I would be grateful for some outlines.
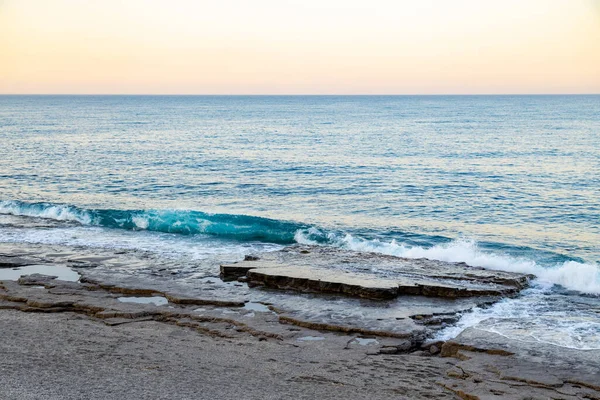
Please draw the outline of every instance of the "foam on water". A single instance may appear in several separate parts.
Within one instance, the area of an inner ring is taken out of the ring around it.
[[[530,342],[537,342],[575,349],[588,350],[600,350],[600,319],[598,315],[598,304],[592,299],[587,300],[571,296],[558,294],[552,291],[550,287],[542,285],[537,285],[525,291],[522,296],[512,299],[505,299],[487,308],[476,308],[462,316],[458,323],[439,332],[435,338],[439,340],[448,340],[457,336],[465,329],[470,327],[498,334],[511,339]]]
[[[88,210],[69,205],[60,205],[48,203],[28,203],[17,201],[1,201],[0,214],[28,216],[64,221],[74,221],[80,224],[129,230],[142,230],[163,233],[189,236],[206,235],[200,240],[187,241],[187,245],[192,244],[192,250],[202,246],[201,254],[214,252],[213,248],[222,248],[224,252],[230,252],[239,245],[228,243],[222,246],[206,246],[206,236],[243,241],[259,240],[263,242],[286,244],[292,243],[333,245],[355,251],[372,252],[408,258],[425,258],[449,262],[464,262],[471,266],[535,275],[539,281],[557,285],[586,294],[600,295],[600,267],[596,264],[568,261],[552,265],[541,265],[533,260],[482,250],[474,240],[458,240],[431,246],[413,246],[393,240],[387,242],[376,239],[369,240],[348,234],[322,230],[297,223],[244,215],[220,214],[211,214],[198,211],[172,210]],[[138,243],[138,235],[134,238],[116,234],[120,240],[105,241],[100,246],[129,246],[136,248],[162,249],[166,254],[178,245],[169,245],[180,241],[169,236],[155,237],[144,247],[145,240]],[[81,244],[77,234],[68,237],[71,232],[63,231],[67,236],[61,234],[49,236],[39,232],[31,232],[32,235],[41,236],[31,242],[63,244]],[[85,233],[87,245],[102,240]],[[15,236],[14,232],[7,231],[4,235]],[[19,241],[26,241],[19,232]],[[3,235],[0,231],[0,239],[6,240]],[[107,233],[99,237],[114,235]],[[260,245],[256,250],[263,250]],[[167,246],[163,243],[166,238]]]
[[[471,266],[482,267],[489,269],[530,274],[535,275],[540,282],[558,285],[568,289],[590,294],[600,294],[600,268],[597,264],[582,263],[574,261],[568,261],[559,264],[546,266],[539,265],[536,261],[481,250],[474,240],[456,240],[449,243],[429,247],[409,246],[395,241],[385,242],[378,240],[368,240],[348,234],[342,235],[330,234],[326,234],[331,243],[350,250],[366,252],[373,252],[408,258],[425,258],[448,262],[463,262]],[[297,231],[295,238],[299,243],[308,244],[319,244],[312,237],[321,232],[314,230]]]
[[[24,216],[43,218],[64,221],[72,221],[84,224],[91,224],[92,222],[91,216],[85,211],[81,210],[74,206],[45,203],[30,204],[18,201],[0,201],[0,214]]]
[[[506,299],[488,308],[477,308],[461,317],[457,325],[441,330],[437,339],[447,340],[454,337],[468,327],[474,327],[517,340],[533,341],[577,349],[600,349],[600,320],[597,313],[597,298],[590,297],[591,304],[582,306],[574,300],[582,297],[566,294],[557,294],[553,287],[559,285],[570,290],[595,295],[600,293],[598,266],[571,261],[546,268],[532,260],[482,250],[475,241],[459,240],[428,247],[410,245],[392,240],[388,242],[376,239],[369,240],[348,234],[322,231],[316,228],[296,229],[294,238],[298,243],[330,245],[357,251],[372,252],[410,258],[427,258],[450,262],[464,262],[473,266],[533,274],[537,276],[534,288],[526,290],[518,299]],[[244,242],[202,234],[182,235],[171,233],[114,229],[95,226],[60,224],[50,229],[39,229],[34,226],[12,229],[13,223],[0,228],[0,242],[22,242],[150,251],[170,258],[196,260],[223,256],[229,258],[241,258],[250,252],[276,250],[283,247],[277,244]],[[36,215],[61,221],[73,221],[77,213],[72,210],[61,211],[51,206],[52,213],[45,211]],[[141,229],[146,223],[146,219],[141,218],[134,221]],[[11,271],[17,279],[23,272]],[[84,223],[87,219],[80,218],[77,222]]]
[[[215,262],[230,262],[242,259],[245,255],[257,252],[280,250],[281,245],[265,243],[246,243],[198,235],[182,237],[178,235],[154,232],[135,232],[87,226],[66,226],[50,229],[39,229],[32,227],[16,229],[0,227],[0,242],[9,243],[25,243],[49,245],[77,246],[122,251],[139,251],[152,253],[162,258],[176,261],[197,269],[199,273],[204,273],[200,266],[202,260],[207,260],[207,268]]]

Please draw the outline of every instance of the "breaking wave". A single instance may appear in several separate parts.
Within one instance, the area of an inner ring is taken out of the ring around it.
[[[246,241],[256,240],[281,244],[293,244],[295,232],[307,226],[295,223],[245,215],[215,214],[186,210],[125,210],[103,209],[85,209],[70,205],[46,203],[29,203],[18,201],[0,201],[0,214],[47,218],[56,220],[77,222],[86,225],[133,230],[143,230],[186,235],[203,234]]]
[[[497,270],[535,275],[540,283],[559,285],[567,289],[589,294],[600,295],[600,268],[597,264],[593,264],[574,261],[567,261],[550,265],[540,265],[536,261],[525,258],[514,257],[506,254],[499,254],[481,249],[475,241],[469,240],[457,240],[442,244],[429,247],[411,246],[393,240],[389,242],[377,240],[368,240],[348,234],[323,233],[311,227],[309,230],[296,232],[295,238],[297,242],[305,244],[319,244],[318,238],[326,237],[329,243],[350,250],[366,252],[373,252],[407,258],[424,258],[449,262],[463,262],[471,266]]]
[[[186,235],[202,234],[245,241],[260,241],[281,244],[291,244],[295,243],[329,245],[356,251],[373,252],[407,258],[425,258],[449,262],[463,262],[471,266],[536,275],[538,282],[555,285],[559,285],[567,289],[600,296],[600,269],[598,265],[570,260],[553,264],[540,264],[533,260],[481,249],[475,241],[457,240],[446,243],[429,246],[411,245],[394,240],[384,241],[376,239],[366,239],[346,233],[324,231],[304,224],[246,215],[214,214],[189,210],[135,210],[85,209],[70,205],[47,203],[29,203],[18,201],[0,201],[0,214],[5,214],[35,217],[77,222],[86,225],[133,230],[143,230]]]

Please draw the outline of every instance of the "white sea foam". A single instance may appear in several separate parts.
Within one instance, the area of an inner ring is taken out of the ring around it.
[[[560,285],[568,289],[590,294],[600,294],[600,267],[596,264],[584,263],[569,261],[553,266],[543,266],[531,260],[481,250],[474,241],[464,240],[457,240],[446,244],[433,246],[428,248],[419,246],[409,246],[395,241],[385,242],[378,240],[368,240],[348,234],[341,235],[331,232],[324,233],[316,228],[311,228],[307,230],[300,230],[295,233],[295,242],[314,245],[319,243],[317,238],[340,247],[356,251],[373,252],[409,258],[425,258],[450,262],[464,262],[472,266],[478,266],[490,269],[531,274],[536,276],[540,282]],[[0,214],[46,218],[61,221],[74,221],[87,225],[94,224],[91,215],[87,211],[64,205],[40,204],[25,204],[14,201],[0,201]],[[144,230],[148,229],[150,221],[147,215],[133,215],[132,221],[138,229]],[[119,223],[124,221],[114,220]],[[198,226],[202,226],[201,220]]]
[[[458,240],[430,247],[411,246],[393,241],[368,240],[350,235],[327,235],[317,229],[296,233],[296,241],[305,244],[318,244],[311,238],[320,237],[337,246],[355,251],[372,252],[408,258],[426,258],[449,262],[464,262],[469,265],[498,270],[531,274],[537,277],[532,288],[523,292],[523,296],[513,299],[505,299],[487,308],[476,308],[462,316],[458,323],[442,330],[436,335],[436,339],[443,340],[452,339],[469,327],[496,333],[511,339],[544,343],[569,348],[591,350],[600,348],[600,321],[595,313],[586,306],[570,300],[570,296],[549,296],[554,285],[560,285],[568,289],[590,294],[600,294],[600,269],[598,265],[570,261],[552,266],[542,266],[532,260],[482,250],[474,240]]]
[[[53,245],[78,246],[93,248],[121,250],[136,250],[154,253],[168,259],[176,259],[196,261],[213,259],[223,261],[241,259],[247,254],[264,251],[272,251],[281,249],[281,245],[262,243],[256,243],[248,244],[206,236],[183,236],[165,233],[144,231],[136,232],[88,226],[72,226],[48,230],[33,228],[16,229],[0,227],[0,242],[7,243],[27,243]],[[191,261],[190,266],[197,265]]]
[[[141,216],[137,215],[132,217],[132,221],[136,226],[139,229],[145,230],[148,228],[149,224],[149,220],[147,216]]]
[[[376,240],[367,240],[347,234],[342,236],[327,235],[328,240],[340,247],[355,251],[372,252],[408,258],[425,258],[449,262],[464,262],[471,266],[483,267],[489,269],[530,274],[535,275],[540,283],[560,285],[567,289],[589,294],[600,294],[600,268],[597,264],[582,263],[570,261],[548,267],[539,265],[535,261],[481,250],[475,241],[469,240],[456,240],[446,244],[433,246],[428,248],[417,246],[409,246],[395,241],[387,242]],[[313,228],[313,231],[297,232],[295,238],[297,242],[304,244],[317,244],[311,237],[324,234]]]
[[[308,231],[302,230],[298,230],[295,232],[294,239],[297,243],[309,245],[319,245],[318,241],[310,239],[310,236],[321,236],[322,232],[316,228],[312,227],[307,230]]]
[[[0,201],[0,213],[18,216],[25,216],[43,218],[65,221],[70,221],[79,222],[83,224],[91,224],[91,217],[86,213],[75,210],[71,207],[63,205],[47,205],[42,207],[22,206],[24,205],[13,201]]]
[[[537,342],[575,349],[588,350],[600,350],[600,320],[593,307],[584,302],[574,302],[570,296],[552,295],[544,285],[535,285],[534,287],[523,292],[523,297],[505,299],[487,308],[481,308],[477,307],[462,316],[458,323],[442,330],[435,336],[437,340],[448,340],[457,336],[465,329],[469,327],[498,334],[511,339],[528,342]]]

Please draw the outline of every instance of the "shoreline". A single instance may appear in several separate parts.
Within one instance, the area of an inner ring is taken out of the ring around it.
[[[80,249],[78,254],[69,249],[70,266],[84,277],[71,282],[37,274],[0,282],[0,353],[5,355],[0,376],[0,387],[5,388],[2,398],[13,399],[41,398],[57,399],[96,398],[195,398],[346,398],[350,399],[425,398],[547,398],[600,398],[600,366],[594,357],[595,351],[567,349],[539,342],[531,343],[509,339],[490,332],[469,328],[447,343],[414,339],[423,333],[413,319],[398,320],[397,324],[409,328],[404,334],[392,335],[359,329],[337,329],[293,318],[268,303],[247,301],[236,296],[222,297],[223,292],[207,291],[212,297],[168,294],[132,281],[120,285],[100,279],[98,264],[112,262],[101,254],[93,258]],[[18,267],[41,255],[39,246],[2,245],[2,269]],[[147,300],[167,299],[158,305]],[[60,252],[51,254],[55,263]]]

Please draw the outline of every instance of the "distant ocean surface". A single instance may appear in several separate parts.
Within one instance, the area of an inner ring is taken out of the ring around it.
[[[290,243],[310,243],[410,257],[466,262],[473,266],[532,273],[538,276],[538,292],[558,291],[572,297],[597,298],[600,287],[600,95],[581,96],[0,96],[0,241],[138,248],[193,259],[205,259],[215,252],[237,258],[244,253],[277,248]],[[40,217],[77,223],[50,230],[16,228],[12,216]],[[600,310],[582,324],[596,339],[574,347],[600,346]]]

